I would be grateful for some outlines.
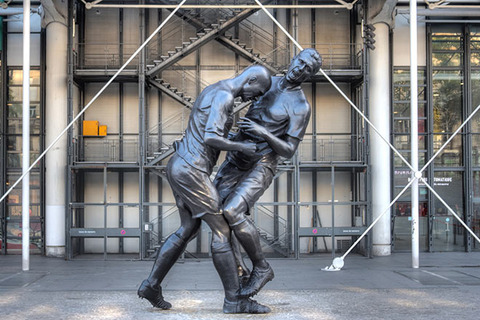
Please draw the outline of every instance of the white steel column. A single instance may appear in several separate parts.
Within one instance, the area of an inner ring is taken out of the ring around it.
[[[417,4],[415,0],[410,0],[410,74],[411,96],[411,164],[413,168],[411,179],[414,179],[411,188],[411,202],[412,222],[411,226],[412,234],[412,268],[419,268],[419,201],[418,182],[419,174],[417,174],[418,168],[418,97],[417,54]]]
[[[49,2],[47,14],[44,18],[44,24],[46,24],[46,96],[45,121],[46,145],[50,145],[67,125],[67,41],[68,31],[65,18],[67,11],[67,1],[53,0],[55,1],[43,1],[44,5]],[[67,137],[63,136],[46,155],[45,160],[46,171],[45,176],[46,214],[45,218],[46,228],[46,256],[63,257],[65,253],[65,203],[66,195]]]
[[[29,271],[29,258],[30,254],[29,250],[30,244],[30,200],[29,196],[30,192],[30,181],[28,171],[30,164],[30,97],[29,93],[30,89],[30,13],[30,0],[24,1],[23,12],[23,89],[22,130],[22,150],[23,154],[22,163],[22,173],[27,173],[22,182],[22,271]]]
[[[378,130],[385,137],[389,137],[390,133],[390,77],[389,27],[386,23],[382,23],[375,24],[376,32],[375,30],[376,49],[370,51],[370,60],[369,101],[370,120]],[[372,205],[373,221],[382,214],[385,208],[389,207],[391,194],[390,189],[391,182],[390,149],[388,145],[376,134],[371,134],[371,166],[372,188]],[[372,235],[373,245],[373,254],[377,256],[391,255],[390,215],[385,214],[374,227]]]

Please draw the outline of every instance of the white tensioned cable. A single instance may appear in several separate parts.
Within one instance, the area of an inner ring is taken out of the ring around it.
[[[409,162],[403,157],[400,153],[378,130],[362,112],[345,94],[333,81],[324,71],[321,67],[320,70],[322,74],[342,96],[360,115],[370,126],[379,136],[399,157],[413,172],[413,169]],[[296,46],[301,50],[303,50],[303,48],[284,28],[267,10],[260,2],[259,0],[255,0],[262,9]]]
[[[370,226],[366,230],[340,259],[344,259],[348,254],[360,241],[380,219],[394,204],[401,194],[403,194],[406,190],[438,155],[445,149],[448,144],[461,130],[466,124],[477,112],[480,108],[480,104],[453,134],[435,154],[424,166],[420,171],[416,172],[416,175],[390,204],[382,214],[374,220]],[[344,98],[370,126],[379,136],[400,158],[413,172],[413,168],[410,164],[399,152],[378,130],[370,121],[329,77],[320,67],[320,71],[325,77]],[[301,50],[303,50],[303,48],[285,29],[268,11],[258,0],[255,0],[260,7],[297,47]],[[480,242],[480,240],[468,226],[454,213],[454,215],[469,232]],[[438,197],[442,203],[446,204],[435,191],[431,192]],[[434,189],[422,178],[420,179],[432,190]],[[450,211],[453,212],[451,208],[447,206]]]
[[[390,142],[386,139],[362,112],[358,108],[343,92],[330,78],[320,67],[321,72],[325,77],[344,98],[370,126],[378,135],[400,158],[413,172],[414,170],[410,164]],[[412,179],[408,185],[402,191],[400,195],[396,197],[394,201],[392,201],[382,214],[374,220],[370,226],[366,230],[349,249],[344,255],[342,259],[349,253],[380,219],[393,205],[402,193],[416,180]],[[301,46],[283,27],[266,9],[259,1],[260,0],[255,0],[259,5],[262,9],[272,20],[300,50],[304,50]]]
[[[425,179],[421,177],[421,174],[428,166],[443,150],[453,138],[453,137],[457,135],[466,124],[480,109],[480,104],[472,113],[452,135],[436,153],[432,157],[424,166],[404,188],[390,204],[386,210],[372,222],[372,223],[365,231],[351,246],[340,259],[344,259],[370,230],[377,222],[380,218],[386,214],[393,205],[407,189],[415,180],[420,179],[432,192],[447,208],[454,216],[472,235],[480,244],[480,239],[463,221],[445,202],[438,193],[436,193],[432,187],[427,183]]]
[[[480,239],[464,222],[446,203],[437,192],[435,192],[432,186],[425,181],[421,174],[434,160],[447,146],[453,139],[462,129],[473,117],[480,109],[480,104],[475,109],[470,115],[462,124],[442,146],[430,159],[422,168],[418,173],[418,176],[427,187],[427,188],[431,190],[434,195],[441,201],[454,216],[469,232],[480,244]]]
[[[144,42],[131,56],[125,63],[99,91],[92,99],[79,113],[56,138],[44,151],[33,163],[28,169],[10,188],[0,199],[0,204],[17,185],[30,171],[46,154],[60,139],[67,131],[80,117],[92,104],[126,67],[162,28],[186,1],[187,0],[183,0],[171,13],[160,25]]]
[[[474,111],[472,113],[462,124],[442,146],[422,168],[419,172],[423,172],[431,163],[446,147],[461,130],[467,123],[467,122],[471,120],[476,113],[480,110],[480,105],[478,105]]]
[[[378,216],[364,232],[350,247],[350,248],[339,258],[343,260],[353,249],[363,238],[374,226],[390,209],[395,203],[405,192],[413,183],[416,179],[411,179],[410,181],[400,192],[390,203],[388,207]]]

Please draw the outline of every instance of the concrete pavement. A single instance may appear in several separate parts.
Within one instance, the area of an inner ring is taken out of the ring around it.
[[[226,315],[222,313],[223,294],[221,284],[210,259],[190,260],[176,264],[164,281],[164,297],[173,304],[172,310],[162,311],[152,308],[148,302],[137,298],[136,290],[141,281],[147,276],[153,263],[152,261],[103,261],[81,260],[68,261],[37,256],[31,256],[31,271],[21,272],[21,256],[0,256],[0,319],[189,319],[403,319],[478,319],[480,312],[480,252],[468,253],[422,253],[420,257],[421,269],[411,269],[411,254],[396,253],[388,257],[377,257],[373,259],[351,255],[346,258],[344,269],[336,272],[320,271],[332,262],[331,255],[317,255],[298,260],[276,259],[269,260],[275,271],[275,278],[254,299],[272,308],[272,313],[265,315]]]

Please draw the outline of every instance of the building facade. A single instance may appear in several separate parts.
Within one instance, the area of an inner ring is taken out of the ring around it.
[[[32,2],[30,96],[31,156],[34,161],[73,119],[79,118],[31,172],[31,252],[74,259],[88,256],[149,259],[165,238],[179,226],[179,217],[164,171],[174,141],[182,137],[195,96],[207,85],[231,77],[251,64],[263,64],[275,75],[281,76],[298,49],[274,21],[251,1],[189,1],[170,18],[177,1],[99,1],[49,0]],[[354,249],[364,255],[383,255],[411,249],[411,193],[406,190],[389,210],[389,204],[410,181],[411,171],[384,140],[392,145],[410,162],[410,145],[409,16],[408,1],[290,1],[263,1],[271,14],[304,48],[313,47],[323,56],[323,70],[302,87],[313,109],[310,125],[295,157],[282,162],[272,185],[251,211],[268,255],[286,257],[325,252],[344,253],[377,217],[379,222]],[[475,11],[480,1],[418,1],[418,34],[419,168],[426,164],[480,104],[480,14]],[[4,1],[1,17],[1,75],[0,148],[2,155],[0,189],[2,196],[21,175],[22,133],[22,1]],[[480,116],[475,115],[430,164],[422,175],[474,232],[479,235],[480,171]],[[479,244],[425,185],[420,184],[420,250],[425,251],[478,251]],[[21,253],[21,187],[16,187],[0,205],[0,254]],[[204,224],[199,235],[187,246],[186,257],[208,256],[210,231]],[[118,70],[163,22],[163,27],[119,74]],[[234,111],[238,119],[249,107],[239,103]],[[115,75],[113,83],[105,85]]]

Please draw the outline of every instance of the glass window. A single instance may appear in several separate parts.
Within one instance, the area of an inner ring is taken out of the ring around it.
[[[440,67],[463,66],[463,39],[462,32],[456,32],[452,31],[440,31],[432,33],[432,63],[434,67]],[[458,28],[456,25],[454,28]]]
[[[395,153],[394,154],[394,166],[397,168],[401,167],[405,167],[406,165],[400,157]],[[418,156],[418,162],[419,166],[423,166],[425,164],[426,152],[419,151]],[[410,151],[400,151],[400,154],[409,162],[407,163],[411,163],[411,155]]]
[[[471,227],[475,234],[480,237],[480,203],[478,202],[474,202],[473,207],[473,214]],[[480,243],[479,243],[475,240],[473,241],[472,242],[473,246],[473,250],[478,251],[480,251]]]
[[[404,150],[409,151],[411,148],[411,141],[409,133],[404,135],[395,135],[394,142],[394,146],[399,150]],[[418,141],[418,143],[419,151],[427,149],[426,148],[426,141],[425,136],[419,136]]]
[[[7,35],[8,46],[7,49],[7,61],[9,66],[22,66],[23,62],[23,34],[13,34],[11,33]],[[31,34],[30,41],[31,51],[30,58],[31,66],[40,66],[40,57],[41,47],[40,34]]]
[[[480,27],[478,27],[472,26],[470,30],[470,45],[471,53],[470,62],[472,66],[480,66]]]
[[[472,70],[471,73],[471,89],[472,109],[475,110],[480,104],[480,70]],[[472,119],[472,132],[480,132],[480,111],[478,111],[474,116]]]
[[[23,63],[23,51],[22,20],[15,21],[8,21],[7,48],[7,57],[8,67],[3,70],[6,81],[4,94],[6,102],[4,106],[4,135],[5,154],[2,156],[5,160],[7,176],[4,187],[8,188],[19,178],[22,164],[22,119],[27,117],[23,113],[23,70],[20,69]],[[41,141],[40,133],[42,132],[41,123],[41,73],[39,69],[40,63],[41,43],[40,26],[41,18],[37,15],[33,15],[31,22],[32,30],[30,43],[31,47],[30,61],[32,67],[29,74],[30,94],[30,108],[28,116],[30,120],[30,163],[37,159],[40,153]],[[21,228],[21,183],[11,192],[6,201],[5,219],[4,231],[8,230],[4,235],[4,246],[7,242],[7,253],[21,252],[21,242],[18,248],[19,240],[18,233]],[[40,253],[43,240],[41,220],[42,216],[41,207],[41,197],[39,163],[30,174],[30,215],[32,220],[31,229],[31,235],[32,239],[31,248],[33,252]]]
[[[7,150],[10,151],[21,151],[22,149],[22,145],[23,141],[22,136],[18,135],[9,135],[7,141]],[[30,151],[33,152],[39,152],[40,150],[40,137],[38,136],[31,136],[30,139]]]
[[[400,201],[395,204],[395,212],[392,220],[393,222],[393,246],[395,251],[411,250],[411,202],[402,202]],[[420,250],[425,251],[428,247],[428,206],[427,202],[420,202],[419,207],[419,224]]]
[[[394,72],[394,90],[393,113],[393,131],[394,135],[393,139],[394,145],[409,162],[411,161],[410,148],[410,134],[411,130],[410,111],[410,71],[406,69],[396,69]],[[427,146],[425,136],[421,134],[426,133],[426,128],[427,124],[426,119],[426,74],[425,70],[418,70],[418,117],[419,147],[419,164],[425,163],[425,153]],[[405,167],[405,165],[398,155],[394,153],[394,167]]]
[[[462,36],[462,32],[432,32],[432,51],[463,51],[462,41],[463,43]]]
[[[23,101],[23,88],[20,86],[9,86],[8,93],[8,100],[12,102]],[[40,96],[40,87],[37,87],[31,86],[29,90],[30,90],[30,101],[40,101],[41,97]]]
[[[449,167],[462,166],[463,162],[462,140],[462,136],[457,134],[448,144],[436,158],[435,157],[434,163],[439,166],[445,167]],[[450,137],[450,135],[441,134],[443,135],[433,135],[433,148],[434,154],[445,144]]]
[[[474,199],[472,200],[475,202],[479,202],[480,204],[480,171],[474,171],[473,174],[473,195]]]
[[[441,52],[434,52],[432,58],[433,66],[439,67],[452,66],[461,66],[463,63],[463,55],[462,53],[452,52],[445,53]]]
[[[410,133],[411,131],[411,123],[410,119],[395,119],[394,122],[394,132],[397,133]],[[418,129],[417,129],[419,133],[425,133],[426,124],[426,120],[422,119],[418,120]]]
[[[11,32],[23,32],[23,18],[18,18],[20,19],[9,19],[8,24],[8,31]],[[30,23],[31,29],[30,27],[32,33],[41,31],[41,18],[39,14],[31,14],[30,17]]]
[[[434,216],[432,229],[433,243],[434,250],[439,251],[461,251],[464,247],[464,229],[451,212],[441,203],[439,199],[434,197]],[[463,219],[464,210],[463,183],[463,172],[435,172],[433,186],[436,191],[448,205],[459,217]]]
[[[22,120],[20,119],[9,119],[8,122],[7,132],[10,134],[22,134]],[[39,118],[35,119],[30,119],[30,130],[31,134],[40,134],[41,122]]]
[[[396,117],[410,117],[410,102],[399,102],[395,101],[393,106],[394,110],[393,113],[395,118]],[[427,103],[423,101],[419,101],[418,106],[418,116],[421,117],[425,117],[426,104]]]
[[[454,132],[461,124],[463,104],[463,73],[460,71],[448,71],[442,70],[433,72],[433,112],[434,132],[446,132],[444,133]]]
[[[480,135],[478,134],[472,134],[472,157],[473,165],[476,166],[480,166]]]
[[[23,70],[9,70],[8,75],[8,85],[18,85],[22,86],[23,84]],[[30,70],[30,85],[40,85],[40,71],[38,70]]]

